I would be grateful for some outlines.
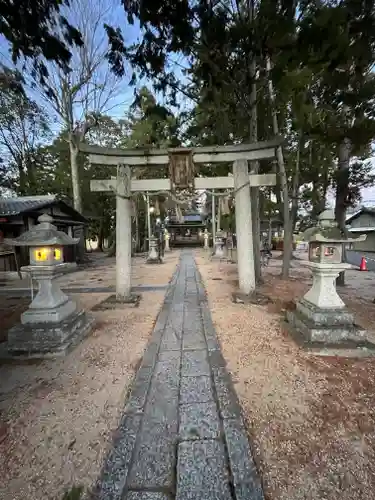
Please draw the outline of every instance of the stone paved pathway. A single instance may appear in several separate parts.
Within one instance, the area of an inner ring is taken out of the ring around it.
[[[69,294],[94,293],[113,293],[116,291],[116,287],[112,286],[72,286],[68,287],[61,287],[61,290],[65,293]],[[19,297],[30,296],[31,292],[31,288],[20,288],[6,287],[4,288],[0,288],[0,296],[15,297]],[[167,289],[169,285],[158,284],[160,285],[140,285],[132,287],[132,292],[137,293],[148,291],[158,291]],[[34,293],[37,293],[38,287],[34,288]]]
[[[111,451],[106,461],[94,498],[105,500],[262,500],[263,494],[241,418],[239,404],[224,362],[210,316],[205,292],[191,252],[184,251],[168,289],[163,307],[160,313],[127,402]]]

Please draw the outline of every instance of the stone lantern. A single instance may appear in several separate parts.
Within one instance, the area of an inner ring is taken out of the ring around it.
[[[158,264],[162,263],[162,260],[159,254],[158,247],[159,242],[157,237],[152,236],[149,240],[149,251],[147,259],[147,261],[145,261],[149,264],[153,264],[157,263]]]
[[[46,357],[65,353],[70,346],[77,343],[91,328],[93,320],[88,318],[83,310],[78,310],[77,305],[64,294],[56,280],[60,276],[71,268],[71,264],[63,262],[63,246],[77,244],[80,239],[75,239],[60,231],[52,223],[52,218],[45,214],[38,218],[39,224],[18,237],[7,242],[14,246],[29,247],[30,265],[20,268],[38,282],[39,289],[29,307],[21,316],[21,324],[14,327],[8,332],[8,353],[15,355],[20,355],[24,354],[35,357]]]
[[[312,286],[302,299],[297,302],[295,311],[287,311],[287,319],[302,336],[305,342],[320,345],[325,344],[329,345],[351,343],[365,343],[365,331],[355,325],[353,316],[348,310],[336,290],[336,279],[339,273],[353,267],[349,264],[342,261],[342,251],[343,245],[354,241],[362,241],[366,240],[366,235],[347,238],[343,237],[334,219],[334,214],[332,210],[326,210],[319,217],[319,223],[317,227],[308,229],[305,233],[305,237],[309,242],[309,261],[303,264],[312,270],[313,282]]]
[[[167,252],[171,251],[170,244],[170,235],[167,229],[165,229],[164,232],[165,249],[165,252]]]
[[[226,257],[225,248],[225,237],[224,235],[221,231],[216,233],[215,238],[213,243],[214,245],[214,249],[213,253],[212,258],[223,259],[227,258]]]

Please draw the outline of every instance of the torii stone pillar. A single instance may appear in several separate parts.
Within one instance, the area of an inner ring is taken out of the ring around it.
[[[118,167],[116,183],[116,274],[116,300],[121,301],[128,299],[131,295],[131,239],[129,235],[131,234],[131,212],[130,187],[131,171],[129,166],[119,165]]]
[[[247,160],[238,160],[233,163],[233,171],[235,195],[235,210],[236,224],[237,246],[237,253],[239,284],[240,292],[247,295],[254,291],[256,284],[255,279],[254,262],[253,245],[252,222],[248,164]]]

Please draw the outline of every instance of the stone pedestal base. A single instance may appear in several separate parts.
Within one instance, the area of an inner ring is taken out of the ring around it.
[[[211,258],[214,259],[219,259],[219,260],[228,258],[227,257],[227,249],[225,245],[225,240],[222,236],[217,234],[215,239],[213,243],[214,249],[213,247],[213,252]]]
[[[293,311],[287,311],[287,320],[291,325],[302,337],[305,342],[313,344],[317,343],[330,345],[341,344],[366,343],[366,331],[354,323],[353,315],[344,308],[336,309],[325,309],[317,307],[303,299],[296,303],[296,309]]]
[[[122,298],[118,298],[115,294],[108,297],[100,303],[95,305],[92,309],[93,311],[97,311],[110,310],[115,309],[128,308],[129,306],[138,307],[141,299],[141,295],[137,294],[132,294],[127,297]]]
[[[159,254],[158,249],[158,242],[156,238],[151,238],[149,241],[150,246],[146,263],[151,264],[160,264],[163,262]]]
[[[146,261],[147,264],[163,264],[163,262],[162,258],[156,257],[148,257]]]
[[[60,323],[66,319],[70,317],[76,312],[77,304],[71,300],[66,297],[66,301],[55,307],[43,308],[44,307],[33,308],[31,307],[27,310],[21,315],[21,323],[25,325],[26,324],[30,324],[30,325],[42,323],[51,324]]]
[[[266,305],[272,302],[272,299],[271,299],[265,295],[255,291],[254,292],[249,294],[245,294],[239,291],[237,291],[232,293],[232,301],[233,303],[242,304],[249,304]]]
[[[94,322],[95,321],[82,310],[73,314],[69,317],[57,323],[19,324],[8,331],[8,341],[6,347],[9,356],[18,358],[22,357],[31,358],[52,358],[64,355],[90,333]]]
[[[220,260],[227,259],[227,253],[225,247],[216,247],[211,257],[211,258],[215,260],[215,259]]]

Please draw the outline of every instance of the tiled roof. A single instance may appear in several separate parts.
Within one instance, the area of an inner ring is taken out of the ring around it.
[[[52,202],[57,201],[57,197],[54,195],[50,196],[31,197],[4,198],[0,198],[0,216],[13,215],[18,215],[23,213],[32,211],[40,209],[51,204]]]
[[[57,206],[75,221],[87,223],[87,218],[82,215],[66,202],[60,199],[58,195],[46,195],[44,196],[30,196],[10,198],[0,198],[0,217],[15,216],[32,212],[38,212],[40,209]]]
[[[348,231],[351,232],[373,232],[375,231],[375,227],[360,227],[358,228],[349,228]]]
[[[363,207],[356,211],[355,213],[351,214],[346,217],[346,223],[349,224],[350,222],[358,217],[363,214],[374,215],[375,217],[375,209],[373,208]]]

